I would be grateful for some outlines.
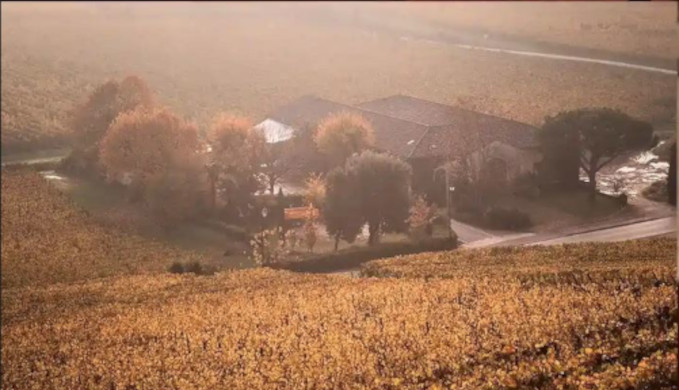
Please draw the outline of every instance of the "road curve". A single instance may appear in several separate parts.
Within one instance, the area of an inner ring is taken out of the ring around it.
[[[668,234],[676,232],[676,225],[677,221],[676,216],[663,218],[604,229],[570,235],[549,240],[533,242],[525,245],[547,245],[567,243],[586,242],[610,242],[621,241],[644,238]]]

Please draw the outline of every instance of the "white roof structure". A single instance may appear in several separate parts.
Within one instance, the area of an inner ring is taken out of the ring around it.
[[[284,141],[288,140],[293,137],[294,132],[293,128],[282,123],[276,121],[272,119],[266,119],[254,127],[254,128],[263,132],[267,143],[275,143]]]

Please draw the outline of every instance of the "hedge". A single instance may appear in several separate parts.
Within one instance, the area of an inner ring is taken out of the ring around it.
[[[457,248],[458,242],[456,236],[451,239],[446,237],[427,240],[421,243],[409,242],[379,244],[372,247],[368,247],[352,248],[335,252],[320,254],[304,260],[293,262],[287,262],[269,266],[275,269],[283,269],[298,272],[323,273],[349,269],[358,267],[363,263],[376,259],[416,253],[448,250]]]

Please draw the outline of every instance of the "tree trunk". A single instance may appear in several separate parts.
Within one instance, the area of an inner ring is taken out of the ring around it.
[[[600,159],[598,155],[591,155],[589,161],[589,168],[587,172],[589,180],[589,198],[591,202],[594,202],[596,198],[596,179],[597,167]]]
[[[591,201],[594,201],[596,197],[596,173],[593,169],[588,173],[589,181],[589,197]]]
[[[340,239],[340,234],[338,233],[335,235],[334,250],[336,252],[338,251],[338,247]]]
[[[270,178],[269,181],[269,190],[272,195],[274,195],[275,180],[274,178]]]
[[[371,246],[375,245],[378,242],[379,238],[379,224],[377,223],[369,223],[369,232],[368,245]]]

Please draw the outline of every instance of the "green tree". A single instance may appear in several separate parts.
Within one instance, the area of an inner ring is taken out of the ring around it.
[[[342,168],[335,168],[327,174],[325,187],[326,191],[323,204],[323,217],[328,235],[335,239],[334,248],[336,252],[341,239],[350,243],[354,242],[364,223],[364,220],[361,214],[360,201],[357,188],[355,188],[356,182],[351,180]]]
[[[365,151],[360,154],[351,157],[346,161],[345,170],[350,180],[354,180],[353,186],[357,191],[355,195],[359,198],[361,214],[369,229],[369,246],[378,243],[381,232],[402,232],[407,230],[407,220],[409,216],[410,196],[410,183],[411,169],[409,165],[397,158],[387,154]]]
[[[372,126],[365,118],[358,114],[345,112],[335,114],[331,114],[319,123],[318,127],[314,136],[314,141],[319,151],[324,154],[332,167],[341,166],[352,155],[370,147],[374,142],[374,132]]]
[[[617,110],[606,108],[588,108],[563,112],[551,117],[547,117],[544,124],[538,133],[544,157],[544,163],[552,166],[551,172],[567,169],[572,170],[574,164],[578,164],[588,175],[590,186],[590,195],[593,200],[596,193],[596,175],[599,170],[623,153],[628,151],[650,147],[654,130],[650,124],[633,118]],[[564,162],[570,162],[570,166],[563,166]],[[566,158],[570,155],[577,158]]]

